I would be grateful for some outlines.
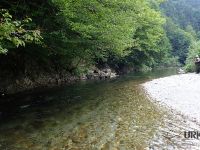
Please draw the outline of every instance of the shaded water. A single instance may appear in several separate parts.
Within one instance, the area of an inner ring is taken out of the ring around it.
[[[55,88],[33,93],[25,93],[12,97],[8,97],[5,104],[2,102],[0,106],[0,150],[60,150],[64,149],[68,150],[111,150],[129,150],[133,149],[142,150],[142,149],[154,147],[154,149],[160,149],[159,145],[166,146],[165,138],[158,140],[157,138],[162,136],[167,123],[172,121],[163,121],[167,118],[174,118],[166,116],[166,112],[160,109],[150,101],[141,87],[140,84],[151,79],[176,74],[176,69],[166,69],[145,73],[129,74],[110,81],[92,81],[82,82],[66,87]],[[175,119],[177,123],[180,119]],[[161,122],[165,122],[164,126]],[[173,148],[173,144],[169,145]],[[155,132],[159,130],[160,132]]]

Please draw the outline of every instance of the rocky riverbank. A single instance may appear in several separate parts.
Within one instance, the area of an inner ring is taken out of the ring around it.
[[[110,69],[110,68],[99,69],[95,67],[87,72],[87,73],[77,76],[78,75],[73,75],[70,73],[66,71],[62,71],[58,73],[57,72],[53,72],[49,73],[45,72],[41,73],[42,72],[38,72],[38,74],[32,75],[31,76],[23,75],[19,77],[11,77],[9,76],[0,78],[0,97],[1,97],[7,94],[12,94],[40,87],[50,87],[64,85],[73,83],[77,81],[84,80],[102,80],[109,79],[117,77],[117,75],[115,71]]]
[[[199,101],[200,95],[200,74],[190,73],[188,74],[176,75],[158,79],[153,80],[142,85],[150,96],[151,97],[161,104],[169,107],[181,113],[182,114],[199,122],[200,120],[200,99]]]

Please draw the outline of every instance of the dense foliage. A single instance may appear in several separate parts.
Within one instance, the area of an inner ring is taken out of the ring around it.
[[[179,0],[165,2],[162,0],[97,0],[83,0],[79,1],[69,0],[59,0],[27,1],[29,0],[19,1],[3,0],[0,2],[2,7],[1,11],[0,34],[0,63],[16,69],[20,72],[27,73],[34,65],[43,70],[54,70],[59,71],[64,69],[70,72],[81,72],[94,65],[99,66],[104,66],[108,65],[114,69],[119,70],[125,67],[131,67],[140,68],[144,66],[154,67],[160,65],[168,66],[176,63],[178,58],[180,63],[184,64],[186,59],[189,48],[199,36],[195,33],[199,30],[195,17],[189,20],[188,15],[192,15],[198,11],[198,6],[191,11],[185,10],[189,8],[187,0],[180,4]],[[171,10],[177,11],[184,6],[183,13],[173,12]],[[194,4],[191,1],[191,6]],[[162,3],[160,10],[160,3]]]
[[[172,53],[174,56],[178,56],[180,62],[184,64],[186,63],[186,67],[187,71],[194,71],[194,56],[199,54],[198,46],[199,41],[200,25],[199,18],[200,20],[200,1],[198,0],[169,0],[161,4],[161,9],[164,14],[169,18],[166,25],[166,30],[169,38],[171,42],[173,48]]]
[[[32,43],[34,42],[39,43],[41,38],[39,30],[30,30],[26,29],[28,25],[31,20],[30,18],[26,18],[26,19],[20,21],[18,20],[12,20],[12,17],[6,9],[1,9],[0,12],[0,16],[1,20],[0,25],[0,53],[7,53],[8,49],[10,48],[22,46],[25,46],[25,43]]]
[[[188,55],[186,62],[186,70],[190,72],[193,72],[195,69],[195,62],[194,64],[195,57],[196,55],[200,55],[200,41],[195,41],[195,43],[194,41],[190,47]]]
[[[200,1],[198,0],[167,0],[166,2],[161,5],[161,9],[165,12],[166,16],[170,17],[173,21],[175,24],[179,25],[182,29],[186,29],[188,25],[192,25],[192,26],[195,30],[196,31],[200,31],[200,21],[199,23],[200,16]]]
[[[173,56],[178,57],[180,63],[183,64],[184,64],[187,56],[188,50],[193,39],[193,38],[190,32],[188,32],[182,29],[171,21],[172,20],[168,18],[166,23],[165,28],[167,36],[170,41],[172,47],[172,51],[171,52]]]
[[[117,0],[102,0],[104,1],[94,0],[89,1],[87,0],[76,1],[70,0],[52,0],[36,1],[32,2],[28,1],[8,1],[4,0],[0,2],[4,9],[1,10],[2,19],[1,20],[1,40],[0,44],[1,48],[1,53],[8,54],[0,57],[15,57],[17,52],[17,57],[26,57],[30,59],[27,63],[25,58],[23,64],[36,61],[36,64],[42,62],[44,67],[51,64],[51,68],[56,68],[56,70],[63,68],[72,72],[82,67],[87,68],[91,65],[106,64],[113,66],[115,68],[119,68],[119,66],[124,66],[129,65],[133,66],[152,65],[160,61],[163,54],[167,54],[169,42],[164,40],[166,36],[163,26],[165,19],[161,16],[160,12],[156,9],[159,5],[159,1],[135,0],[136,1],[128,0],[123,1]],[[13,59],[13,64],[19,63]],[[10,61],[8,65],[12,65]],[[32,58],[29,56],[35,56]]]

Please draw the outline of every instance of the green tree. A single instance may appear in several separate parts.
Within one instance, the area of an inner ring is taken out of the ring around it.
[[[25,43],[32,43],[32,42],[36,43],[40,43],[41,41],[40,31],[38,30],[30,30],[26,29],[26,26],[30,23],[31,19],[29,18],[27,18],[21,21],[17,20],[12,20],[12,17],[6,9],[1,9],[0,12],[0,16],[1,20],[0,25],[0,53],[7,53],[8,49],[11,48],[22,46],[25,46]]]
[[[200,55],[200,41],[194,41],[191,45],[189,51],[186,62],[186,67],[185,65],[186,71],[190,72],[194,72],[195,70],[195,65],[194,60],[196,55]]]
[[[167,19],[167,21],[165,27],[166,32],[172,46],[172,55],[179,58],[179,62],[183,64],[184,64],[187,56],[188,50],[193,39],[193,38],[190,33],[187,32],[179,28],[179,26],[174,24],[171,20],[172,19]]]

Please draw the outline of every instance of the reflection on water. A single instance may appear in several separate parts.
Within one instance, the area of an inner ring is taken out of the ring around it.
[[[165,111],[160,109],[148,99],[140,85],[142,83],[150,79],[173,74],[176,74],[175,69],[169,69],[146,73],[129,74],[114,80],[108,81],[91,81],[78,83],[71,86],[51,89],[40,92],[38,91],[33,94],[26,93],[6,98],[6,102],[2,102],[0,106],[0,149],[5,150],[43,150],[47,149],[54,150],[60,150],[64,149],[69,150],[125,150],[138,149],[136,150],[149,149],[160,149],[160,147],[168,146],[167,149],[177,144],[166,144],[167,135],[163,136],[166,133],[170,133],[170,127],[167,123],[174,125],[173,129],[182,125],[180,119],[175,118],[172,114],[166,115]],[[178,129],[171,133],[177,133],[182,130]]]

